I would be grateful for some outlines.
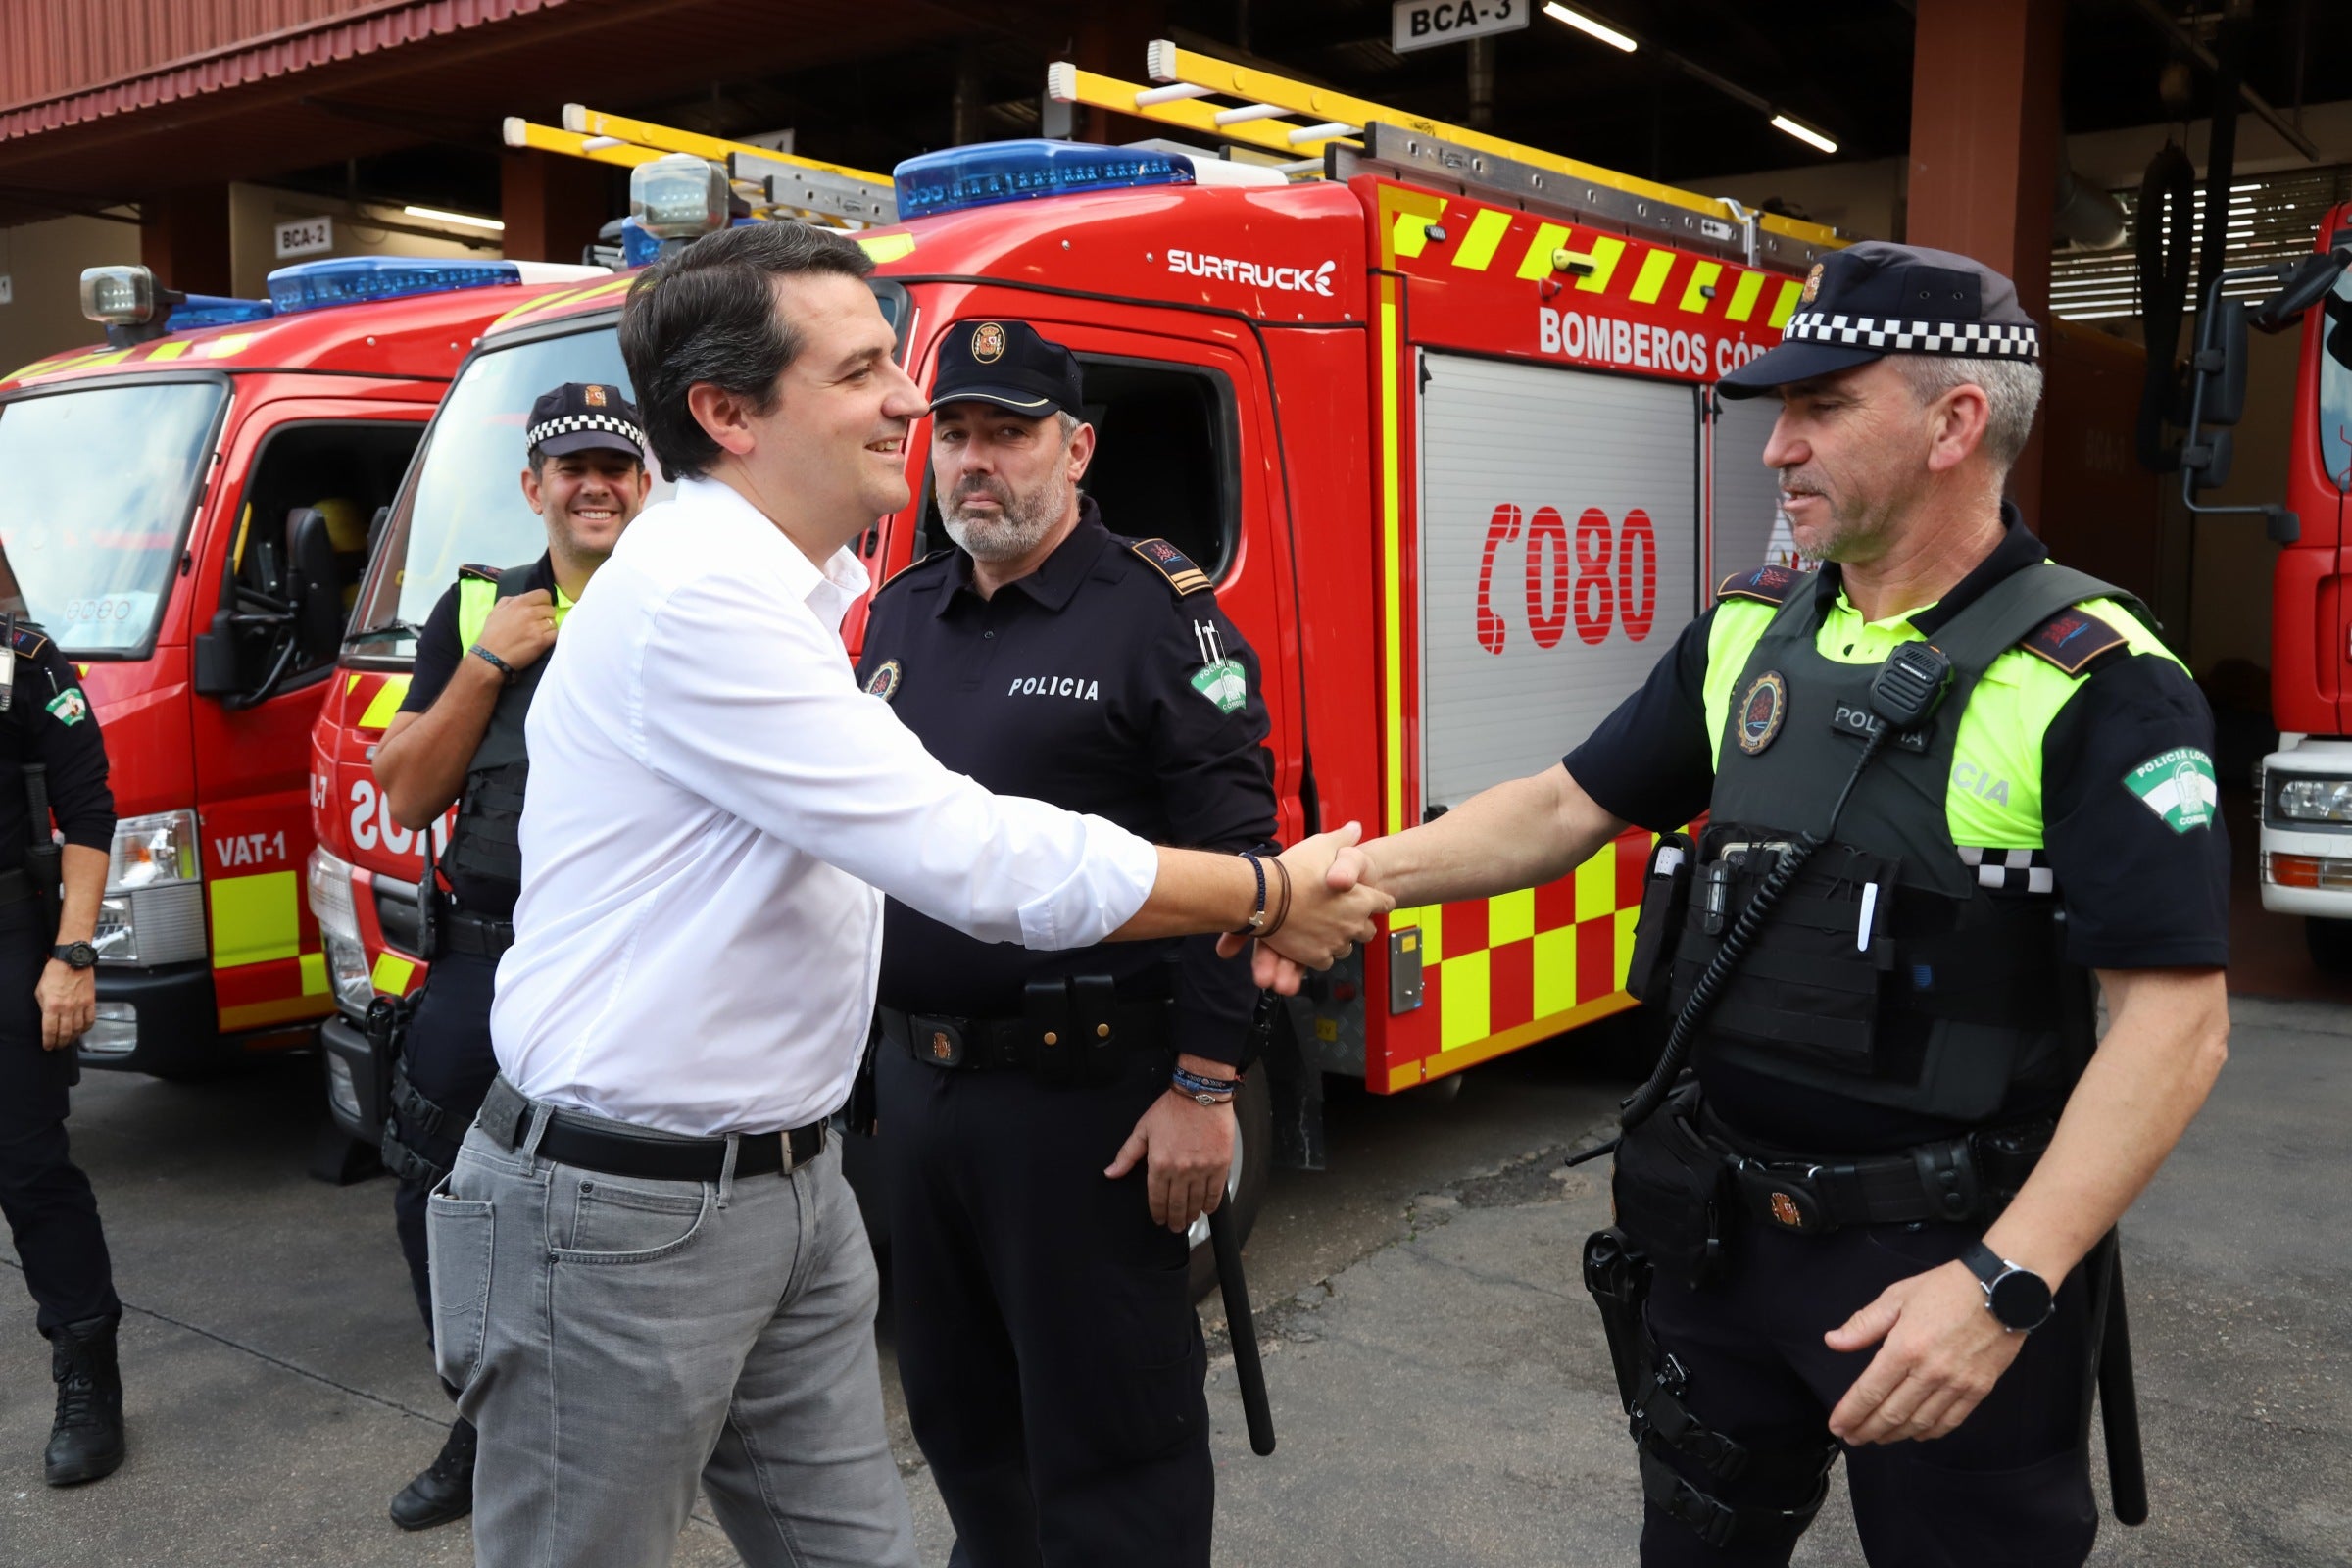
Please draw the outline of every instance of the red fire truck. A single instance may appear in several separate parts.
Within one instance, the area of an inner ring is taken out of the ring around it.
[[[311,845],[306,748],[366,555],[370,516],[391,500],[433,407],[483,326],[514,301],[521,264],[334,259],[272,273],[270,301],[181,300],[137,268],[95,269],[83,278],[85,313],[109,328],[109,344],[42,360],[0,380],[0,605],[41,624],[74,662],[106,732],[119,820],[98,930],[97,1022],[78,1047],[85,1064],[177,1076],[201,1075],[246,1054],[306,1045],[331,1002],[321,944],[297,884]]]
[[[1713,398],[1709,383],[1774,343],[1830,233],[1531,153],[1539,164],[1357,112],[1344,129],[1320,125],[1320,179],[1176,149],[1029,141],[957,148],[900,166],[891,220],[858,232],[910,373],[927,384],[942,341],[990,318],[1024,318],[1078,354],[1100,441],[1086,484],[1114,531],[1168,538],[1215,578],[1221,605],[1261,654],[1285,839],[1353,818],[1382,833],[1422,821],[1493,783],[1551,765],[1642,679],[1720,575],[1762,561],[1776,516],[1776,484],[1759,463],[1771,410]],[[627,279],[532,300],[494,325],[445,400],[371,564],[345,665],[318,721],[312,893],[334,962],[393,993],[413,987],[417,846],[385,813],[366,759],[405,688],[409,645],[384,633],[419,621],[463,563],[526,561],[543,545],[514,489],[516,423],[535,393],[559,380],[623,376],[613,333]],[[1630,1006],[1621,988],[1648,839],[1632,833],[1570,879],[1529,893],[1395,912],[1379,945],[1318,979],[1298,1002],[1245,1110],[1236,1203],[1246,1224],[1277,1142],[1289,1162],[1320,1165],[1322,1075],[1342,1074],[1385,1095],[1427,1083]],[[918,427],[907,449],[915,502],[865,537],[868,568],[881,580],[942,541]],[[378,1081],[349,1002],[323,1033],[341,1084]],[[1057,67],[1057,91],[1103,89]],[[1267,114],[1239,123],[1264,136],[1284,131]],[[567,111],[574,133],[615,122]],[[1206,114],[1205,92],[1160,103]],[[727,154],[739,179],[765,154]],[[639,188],[650,229],[663,205]],[[724,220],[690,212],[685,233]]]

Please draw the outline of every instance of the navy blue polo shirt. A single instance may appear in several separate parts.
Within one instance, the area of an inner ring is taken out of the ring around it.
[[[1106,818],[1158,845],[1225,851],[1249,850],[1273,838],[1276,810],[1258,661],[1204,587],[1185,594],[1127,540],[1106,530],[1089,498],[1076,527],[1034,572],[983,598],[973,585],[971,559],[959,550],[940,550],[892,579],[874,595],[858,670],[861,685],[888,701],[938,760],[998,793],[1027,796]],[[1218,959],[1213,936],[1113,944],[1054,954],[981,942],[888,900],[878,1000],[894,1009],[988,1018],[1018,1016],[1030,980],[1108,974],[1124,996],[1173,995],[1176,1049],[1222,1062],[1238,1062],[1256,997],[1246,958]]]

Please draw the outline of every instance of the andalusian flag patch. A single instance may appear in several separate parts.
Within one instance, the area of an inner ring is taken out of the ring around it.
[[[78,687],[69,687],[46,705],[46,710],[66,725],[75,724],[87,716],[89,710],[86,700]]]
[[[1225,658],[1210,663],[1190,678],[1193,687],[1216,706],[1222,713],[1230,714],[1242,709],[1248,701],[1247,677],[1243,666],[1237,659]]]
[[[2123,783],[2178,834],[2210,824],[2218,804],[2218,790],[2212,761],[2206,754],[2194,748],[2180,748],[2162,753],[2126,774]]]

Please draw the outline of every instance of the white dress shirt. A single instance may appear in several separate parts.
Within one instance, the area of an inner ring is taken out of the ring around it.
[[[936,762],[883,701],[858,691],[838,627],[869,579],[846,549],[819,569],[759,511],[723,483],[691,480],[633,521],[565,622],[527,717],[531,773],[520,830],[523,875],[514,944],[499,968],[491,1024],[501,1071],[523,1095],[694,1137],[770,1131],[817,1120],[845,1102],[874,1008],[883,893],[975,936],[1048,950],[1094,945],[1135,915],[1156,879],[1154,850],[1108,820],[989,791]]]

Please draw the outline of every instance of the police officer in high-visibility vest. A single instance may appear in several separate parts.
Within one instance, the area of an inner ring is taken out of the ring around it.
[[[95,1020],[94,937],[117,825],[106,750],[74,667],[43,631],[24,623],[14,578],[0,559],[0,1200],[50,1354],[58,1400],[44,1461],[44,1479],[53,1487],[97,1480],[122,1464],[126,1449],[116,1338],[122,1309],[91,1184],[70,1157],[66,1126],[70,1088],[78,1081],[77,1041]],[[184,840],[175,846],[142,842],[136,849],[193,852]]]
[[[500,570],[468,564],[439,601],[420,632],[411,687],[375,755],[374,769],[396,820],[420,832],[436,824],[454,803],[460,808],[438,867],[448,895],[440,904],[429,979],[406,1027],[383,1150],[398,1184],[395,1200],[398,1232],[429,1337],[432,1327],[424,1221],[426,1197],[450,1164],[497,1071],[488,1020],[498,960],[512,941],[511,918],[522,876],[518,829],[528,769],[523,728],[533,693],[566,612],[649,496],[638,413],[615,386],[568,382],[537,398],[527,422],[522,493],[546,525],[548,551],[533,562]],[[424,1529],[470,1512],[475,1430],[459,1418],[437,1459],[395,1497],[390,1514],[405,1529]]]
[[[1213,1501],[1202,1338],[1188,1291],[1188,1226],[1223,1200],[1237,1136],[1233,1104],[1256,994],[1248,966],[1202,936],[1043,953],[976,940],[892,898],[886,906],[874,1061],[891,1238],[899,1367],[913,1429],[956,1528],[955,1568],[1207,1568]],[[1077,360],[1024,321],[976,320],[948,329],[932,392],[931,472],[944,525],[955,543],[897,575],[873,599],[858,674],[939,760],[989,788],[1097,814],[1157,841],[1204,849],[1259,849],[1277,829],[1257,658],[1219,610],[1210,578],[1167,540],[1119,537],[1078,486],[1096,450]]]
[[[1817,266],[1778,346],[1725,379],[1722,396],[1779,395],[1780,416],[1763,455],[1812,574],[1771,565],[1731,577],[1636,693],[1551,770],[1492,788],[1425,826],[1365,846],[1348,864],[1409,906],[1488,896],[1559,878],[1635,823],[1666,835],[1707,812],[1703,833],[1659,841],[1629,983],[1658,1004],[1669,1059],[1628,1109],[1612,1181],[1617,1227],[1594,1238],[1587,1257],[1640,1447],[1643,1564],[1786,1564],[1841,1451],[1863,1548],[1874,1565],[2081,1564],[2097,1528],[2083,1428],[2115,1225],[2196,1113],[2226,1055],[2227,868],[2205,701],[2129,595],[2053,564],[2001,495],[2040,397],[2040,332],[2002,276],[1951,253],[1866,242]],[[2093,975],[2110,1024],[2094,1039]]]

